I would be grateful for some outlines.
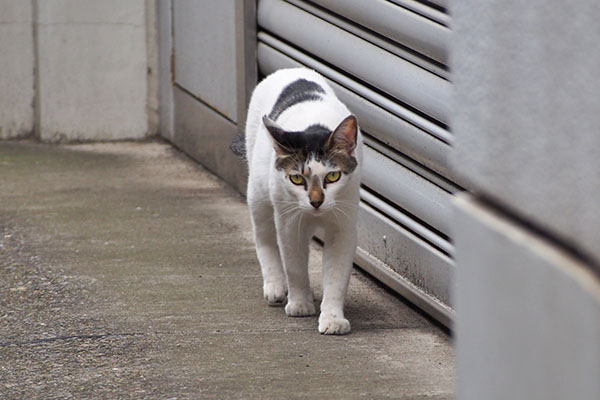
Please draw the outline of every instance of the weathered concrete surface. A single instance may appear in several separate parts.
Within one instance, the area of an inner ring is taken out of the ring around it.
[[[26,142],[0,142],[0,337],[0,398],[142,398],[406,398],[453,398],[454,382],[453,351],[446,335],[417,312],[358,272],[353,274],[346,308],[354,331],[344,338],[318,335],[316,317],[295,319],[286,317],[282,308],[268,308],[262,298],[259,268],[254,253],[247,210],[243,200],[214,177],[164,143],[91,144],[59,147]],[[316,297],[320,299],[318,249],[313,249],[311,268]]]
[[[481,400],[527,399],[531,400],[600,399],[600,279],[584,264],[532,232],[470,196],[462,194],[455,199],[456,211],[454,240],[456,244],[455,258],[457,263],[455,302],[457,313],[455,327],[457,336],[458,396],[461,400]]]
[[[37,2],[37,66],[38,72],[39,137],[46,142],[130,139],[138,139],[152,135],[156,129],[157,93],[153,75],[157,70],[154,38],[149,38],[154,30],[153,26],[148,26],[147,14],[154,15],[147,7],[154,7],[154,3],[143,0],[122,1],[118,0],[45,0]]]
[[[588,50],[597,47],[597,39],[600,35],[600,4],[595,0],[579,0],[566,10],[561,7],[549,7],[546,0],[507,0],[490,2],[476,1],[452,1],[452,23],[453,37],[451,55],[454,113],[450,124],[455,135],[451,155],[452,168],[470,190],[492,199],[504,208],[535,225],[600,265],[600,209],[597,205],[600,194],[600,168],[598,127],[600,123],[600,81],[597,77],[600,53]]]
[[[0,0],[0,139],[22,137],[32,133],[34,125],[34,113],[33,109],[34,95],[34,47],[32,17],[32,0]]]

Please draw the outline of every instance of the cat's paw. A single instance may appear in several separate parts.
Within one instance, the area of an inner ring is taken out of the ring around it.
[[[285,302],[287,298],[287,288],[285,282],[268,282],[263,285],[263,289],[264,297],[269,306],[277,307],[275,306],[282,306]]]
[[[321,334],[334,335],[343,335],[348,333],[351,331],[351,327],[349,321],[344,318],[329,314],[330,315],[323,315],[322,313],[319,319],[318,330]]]
[[[285,311],[288,317],[302,317],[315,315],[316,311],[315,306],[313,301],[305,300],[301,300],[297,301],[292,301],[287,304],[285,308]]]

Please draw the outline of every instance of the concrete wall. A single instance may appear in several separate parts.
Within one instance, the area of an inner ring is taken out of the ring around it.
[[[166,127],[160,133],[175,145],[244,194],[247,182],[247,174],[245,162],[230,151],[229,146],[236,135],[244,129],[245,117],[250,95],[256,84],[257,75],[256,50],[256,9],[254,0],[239,1],[235,0],[204,2],[185,0],[173,0],[170,10],[164,3],[159,6],[159,28],[161,44],[167,46],[171,42],[175,48],[171,59],[168,48],[161,47],[161,71],[169,71],[172,64],[173,82],[163,73],[161,78],[161,126]],[[172,107],[162,101],[173,100]],[[168,21],[170,13],[172,24]]]
[[[600,34],[600,4],[594,0],[571,2],[566,9],[561,2],[502,0],[486,1],[467,0],[452,3],[454,39],[451,57],[455,93],[451,125],[456,137],[452,157],[453,169],[475,194],[458,200],[453,235],[456,247],[456,285],[455,289],[458,389],[458,399],[581,399],[600,398],[600,246],[600,209],[597,204],[600,197],[600,136],[597,131],[600,124],[600,82],[597,78],[600,60],[596,42]]]
[[[172,15],[172,2],[169,0],[158,1],[157,15],[158,35],[159,73],[159,124],[159,133],[166,139],[172,141],[174,136],[174,126],[173,117],[174,113],[173,104],[173,73],[172,69],[173,61],[173,38]]]
[[[235,16],[236,2],[231,0],[205,3],[176,0],[173,5],[174,31],[175,51],[175,82],[180,85],[234,123],[236,123],[238,111],[237,98],[238,86],[236,68],[236,55],[238,51],[236,44],[236,20]]]
[[[32,23],[33,12],[32,1],[28,0],[17,1],[13,0],[0,0],[0,139],[20,137],[31,134],[34,127],[34,45]]]
[[[563,3],[540,0],[523,1],[515,0],[497,1],[457,1],[453,11],[453,27],[455,39],[452,55],[453,80],[457,88],[455,117],[452,124],[457,136],[453,160],[457,173],[477,191],[493,198],[579,250],[600,260],[600,209],[597,205],[600,198],[600,92],[598,38],[600,34],[600,4],[595,0],[580,0],[564,8]]]
[[[458,400],[485,400],[524,399],[531,400],[600,399],[600,281],[587,265],[491,208],[471,198],[459,198],[456,217],[455,254],[458,289],[455,296],[458,387]]]
[[[0,59],[0,67],[3,71],[0,83],[0,138],[19,136],[35,130],[38,137],[44,141],[139,139],[155,134],[158,128],[158,63],[155,0],[105,0],[101,2],[94,0],[39,0],[27,1],[1,0],[0,5],[0,50],[4,56]]]

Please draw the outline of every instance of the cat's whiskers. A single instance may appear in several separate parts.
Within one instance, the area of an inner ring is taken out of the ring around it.
[[[357,206],[357,204],[353,202],[349,201],[337,200],[334,204],[333,209],[334,209],[340,212],[349,220],[353,220],[347,212],[348,211],[349,212],[351,207],[353,212]],[[346,211],[344,208],[347,208]]]
[[[345,212],[347,211],[344,211],[344,209],[340,207],[336,210],[340,212],[349,220],[351,220],[350,216]]]
[[[282,204],[296,204],[298,203],[294,200],[273,200],[268,198],[264,200],[267,201],[271,203]]]
[[[303,212],[300,212],[300,216],[298,221],[297,232],[297,244],[299,248],[301,244],[300,233],[301,235],[301,227],[302,221],[304,214]]]
[[[301,212],[301,209],[296,205],[298,204],[294,204],[287,207],[285,207],[280,210],[279,211],[279,215],[280,217],[284,217],[288,216],[294,212],[297,211],[297,212]]]
[[[278,213],[279,217],[283,218],[296,211],[296,209],[292,207],[287,208],[289,209],[284,209],[283,211],[279,211]]]
[[[341,223],[339,218],[336,212],[337,210],[334,208],[331,209],[336,220],[339,227],[343,226],[342,225],[342,223]]]
[[[335,205],[338,205],[350,207],[355,207],[358,205],[357,202],[349,200],[337,199],[336,198]]]

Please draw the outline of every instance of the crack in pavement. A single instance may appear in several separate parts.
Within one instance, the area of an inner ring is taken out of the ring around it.
[[[16,346],[27,345],[50,342],[59,341],[63,341],[81,339],[100,339],[114,337],[125,337],[145,335],[142,333],[108,333],[106,334],[78,335],[60,336],[46,338],[42,338],[23,341],[15,341],[0,343],[0,347]]]

